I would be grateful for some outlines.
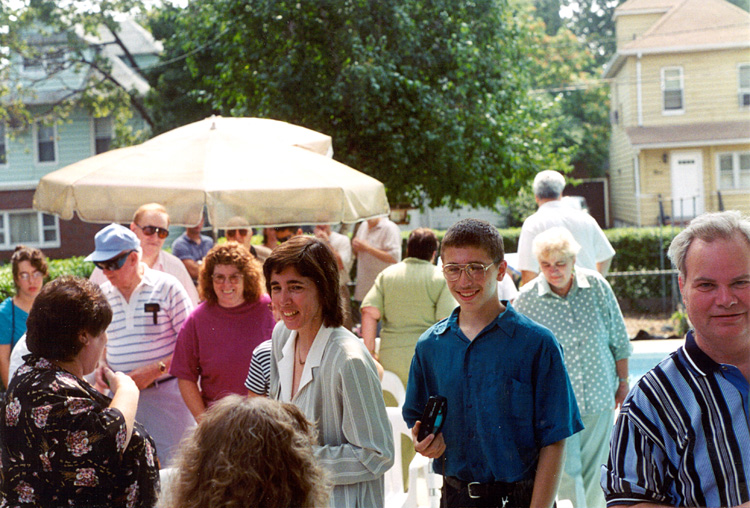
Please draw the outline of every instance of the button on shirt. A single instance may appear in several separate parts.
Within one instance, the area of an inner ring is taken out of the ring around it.
[[[608,463],[602,469],[601,483],[608,505],[631,504],[646,502],[673,506],[710,507],[736,506],[750,501],[750,414],[748,410],[748,383],[737,367],[715,362],[699,348],[691,331],[684,345],[641,378],[625,400],[613,431]]]
[[[410,372],[403,417],[411,428],[419,420],[430,395],[443,395],[449,400],[443,432],[446,445],[444,459],[435,460],[433,466],[436,473],[457,477],[465,481],[489,482],[494,481],[511,482],[534,478],[540,449],[566,438],[583,429],[575,398],[564,366],[561,348],[550,331],[517,312],[505,301],[506,309],[471,342],[458,326],[459,307],[448,317],[427,330],[418,341]]]
[[[519,312],[550,329],[562,346],[565,356],[565,362],[581,413],[585,416],[614,409],[614,397],[618,384],[615,362],[629,357],[632,350],[624,320],[615,297],[608,283],[598,272],[576,266],[573,276],[573,283],[568,294],[563,298],[553,292],[542,273],[523,287],[514,304]]]

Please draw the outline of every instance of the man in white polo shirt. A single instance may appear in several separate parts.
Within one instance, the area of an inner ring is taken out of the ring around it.
[[[151,269],[141,261],[140,240],[130,229],[112,223],[95,235],[95,251],[86,258],[102,270],[108,281],[100,286],[112,308],[114,318],[107,330],[108,340],[105,354],[106,362],[113,370],[126,372],[141,390],[136,420],[143,424],[155,440],[162,467],[168,466],[186,429],[194,425],[195,421],[182,399],[176,379],[168,373],[178,333],[184,321],[194,308],[184,288],[174,276]]]
[[[134,214],[130,227],[140,241],[142,252],[142,261],[152,269],[171,274],[177,278],[184,287],[194,306],[198,304],[199,298],[195,284],[182,261],[172,254],[161,249],[169,233],[170,218],[165,208],[157,203],[148,203],[140,207]],[[98,267],[92,273],[89,279],[100,286],[108,280]]]

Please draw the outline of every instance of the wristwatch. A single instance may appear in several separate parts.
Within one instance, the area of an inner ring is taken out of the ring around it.
[[[164,374],[167,370],[167,366],[163,361],[159,361],[158,364],[159,371]]]
[[[630,376],[623,378],[622,377],[618,378],[620,384],[621,383],[625,383],[630,384]]]

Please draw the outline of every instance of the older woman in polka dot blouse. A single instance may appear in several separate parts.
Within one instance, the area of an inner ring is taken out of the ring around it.
[[[566,458],[558,498],[571,500],[576,508],[598,508],[606,505],[599,483],[601,465],[606,461],[615,408],[621,405],[628,391],[628,359],[632,350],[622,315],[613,292],[607,281],[596,271],[575,266],[575,259],[580,247],[567,229],[558,226],[539,234],[533,244],[533,252],[539,263],[542,273],[523,287],[513,305],[518,311],[550,329],[563,347],[565,362],[586,429],[566,441]]]

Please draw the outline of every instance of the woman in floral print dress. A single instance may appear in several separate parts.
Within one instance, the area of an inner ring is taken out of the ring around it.
[[[1,469],[0,506],[23,507],[149,508],[155,506],[159,485],[159,465],[153,441],[142,426],[135,421],[139,392],[134,382],[123,373],[105,372],[105,381],[113,394],[111,398],[94,389],[83,377],[94,371],[106,344],[106,329],[112,320],[112,311],[98,286],[82,278],[62,277],[45,286],[35,301],[27,322],[27,345],[32,354],[25,357],[25,364],[17,371],[6,394],[6,404],[0,411],[0,449]]]

